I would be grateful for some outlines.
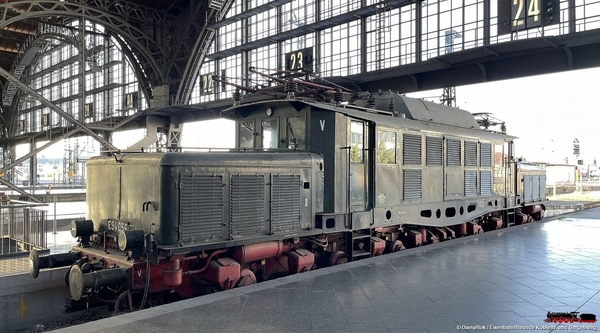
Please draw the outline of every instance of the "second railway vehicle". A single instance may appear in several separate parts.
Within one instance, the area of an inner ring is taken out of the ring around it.
[[[221,116],[236,121],[236,148],[226,152],[204,152],[120,153],[92,158],[87,162],[87,220],[72,221],[71,234],[79,239],[79,245],[66,254],[40,256],[34,251],[30,254],[31,272],[35,278],[41,269],[71,265],[66,278],[72,298],[68,304],[74,309],[94,303],[109,303],[117,309],[144,307],[255,283],[259,281],[370,257],[544,218],[545,172],[543,168],[517,162],[513,157],[515,139],[501,131],[482,129],[476,118],[467,111],[387,92],[354,93],[338,85],[288,77],[284,79],[264,74],[276,86],[258,89],[243,88],[256,96],[271,96],[255,102],[241,103],[241,93],[236,92],[234,105]]]

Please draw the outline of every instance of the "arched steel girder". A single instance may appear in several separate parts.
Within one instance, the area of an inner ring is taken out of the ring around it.
[[[101,9],[83,3],[69,2],[29,0],[18,1],[0,4],[0,28],[16,22],[35,17],[56,16],[83,18],[102,25],[112,34],[117,35],[115,39],[123,38],[127,44],[131,46],[139,57],[131,59],[132,64],[141,72],[145,73],[147,78],[141,81],[142,86],[163,85],[167,79],[164,70],[166,61],[166,51],[140,29],[129,22],[129,17],[121,16],[109,11],[109,6]],[[152,26],[158,23],[156,18],[163,16],[155,12],[148,18],[142,15],[137,15],[138,19],[133,19],[142,24]],[[166,20],[162,20],[159,24],[163,25]],[[154,22],[148,22],[150,18]]]
[[[193,86],[198,76],[205,57],[211,44],[213,41],[216,34],[215,30],[205,25],[200,32],[200,34],[196,41],[188,59],[184,70],[181,76],[181,80],[177,92],[177,104],[188,104],[190,99]],[[224,17],[231,7],[235,0],[227,0],[220,10],[212,9],[208,9],[206,18],[206,22],[220,21]]]
[[[1,117],[1,120],[3,120],[8,131],[7,135],[11,136],[14,135],[18,122],[18,114],[17,107],[10,107],[4,109],[6,115]],[[66,43],[76,46],[77,42],[73,37],[54,33],[46,33],[35,36],[35,38],[30,44],[31,47],[39,40],[55,39],[60,41]],[[25,80],[28,78],[24,76],[21,80]],[[7,88],[10,83],[10,81],[7,85]],[[18,97],[18,94],[14,95]],[[13,100],[19,100],[13,98]]]
[[[41,39],[48,38],[52,38],[57,39],[70,44],[74,46],[78,51],[81,41],[77,39],[77,35],[70,36],[66,37],[60,34],[44,33],[46,34],[37,35],[34,41]],[[114,37],[114,41],[121,47],[122,52],[126,55],[127,59],[131,60],[130,62],[134,67],[139,63],[137,62],[138,58],[134,54],[127,43],[118,36],[111,35],[109,36]],[[140,86],[143,88],[142,91],[146,100],[149,105],[150,101],[150,93],[144,88],[149,88],[149,86],[144,86],[140,83],[146,82],[147,78],[143,75],[145,74],[140,70],[135,70],[134,72]],[[72,29],[78,31],[80,29]],[[35,44],[32,41],[31,45]]]
[[[40,39],[44,40],[53,39],[61,41],[61,42],[70,44],[74,46],[77,46],[77,41],[71,36],[67,36],[59,34],[51,33],[44,33],[46,34],[37,35],[36,39],[34,40],[40,40]]]

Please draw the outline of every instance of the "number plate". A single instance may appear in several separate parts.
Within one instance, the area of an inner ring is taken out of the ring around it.
[[[541,11],[541,0],[511,0],[511,14],[512,20],[511,25],[512,31],[524,30],[527,29],[541,26],[542,22]]]
[[[303,49],[286,53],[285,55],[286,69],[293,71],[300,71],[304,70],[307,71],[312,71],[313,67],[313,47]]]
[[[123,230],[133,230],[133,227],[130,222],[125,222],[112,219],[108,219],[107,224],[108,230],[119,232]]]

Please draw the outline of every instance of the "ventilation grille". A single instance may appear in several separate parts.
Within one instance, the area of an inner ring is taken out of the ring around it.
[[[422,199],[422,174],[421,170],[403,170],[403,196],[404,200]]]
[[[461,166],[461,142],[460,140],[452,139],[448,139],[447,142],[447,165],[450,166]]]
[[[301,219],[300,211],[301,205],[301,184],[299,175],[275,175],[272,177],[271,216],[272,219],[271,226],[273,233],[278,233],[294,231],[300,229]]]
[[[540,192],[540,184],[539,177],[541,176],[535,175],[533,176],[532,189],[532,200],[539,200]]]
[[[523,197],[526,202],[532,201],[532,190],[531,192],[532,176],[530,175],[524,175],[523,182]]]
[[[541,175],[540,178],[540,200],[544,200],[546,197],[546,177],[545,175]]]
[[[477,165],[477,142],[467,141],[464,142],[465,148],[465,166],[472,167],[476,167]]]
[[[492,182],[491,171],[480,171],[480,195],[483,196],[491,196],[492,192],[491,193],[492,186]]]
[[[465,195],[467,197],[473,197],[477,196],[477,171],[473,170],[466,170],[465,173],[464,181]]]
[[[403,165],[421,165],[421,135],[408,134],[404,133],[403,136]]]
[[[426,139],[426,166],[442,166],[443,144],[443,139],[438,137],[431,137],[427,136]]]
[[[180,192],[180,242],[185,244],[203,242],[222,239],[223,235],[222,224],[223,226],[223,193],[222,195],[223,184],[221,176],[205,176],[181,175]]]
[[[480,143],[480,166],[483,167],[491,167],[492,163],[492,157],[491,144],[489,143]]]
[[[251,236],[264,234],[265,216],[265,186],[264,175],[231,175],[230,202],[230,216],[231,220],[230,227],[230,232],[232,237]]]

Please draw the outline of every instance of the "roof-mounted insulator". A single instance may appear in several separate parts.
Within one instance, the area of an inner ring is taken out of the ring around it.
[[[368,108],[372,108],[372,109],[376,108],[376,104],[375,99],[371,97],[371,98],[368,99],[366,103],[366,107]]]
[[[333,99],[336,104],[339,104],[344,101],[344,94],[339,90],[337,90],[337,91],[333,93]]]
[[[396,109],[396,105],[395,104],[393,96],[391,99],[390,97],[390,102],[388,106],[389,111],[391,112],[393,117],[399,117],[404,118],[407,116],[403,113],[399,113]]]
[[[395,117],[396,115],[396,106],[393,98],[390,98],[390,102],[388,106],[389,111],[393,113]]]
[[[243,98],[243,94],[237,89],[233,94],[234,107],[235,106],[240,105],[241,102]]]
[[[293,99],[295,98],[295,94],[294,93],[298,91],[298,83],[292,79],[289,79],[291,80],[286,81],[285,86],[285,88],[284,88],[287,93],[287,95],[288,99]]]

